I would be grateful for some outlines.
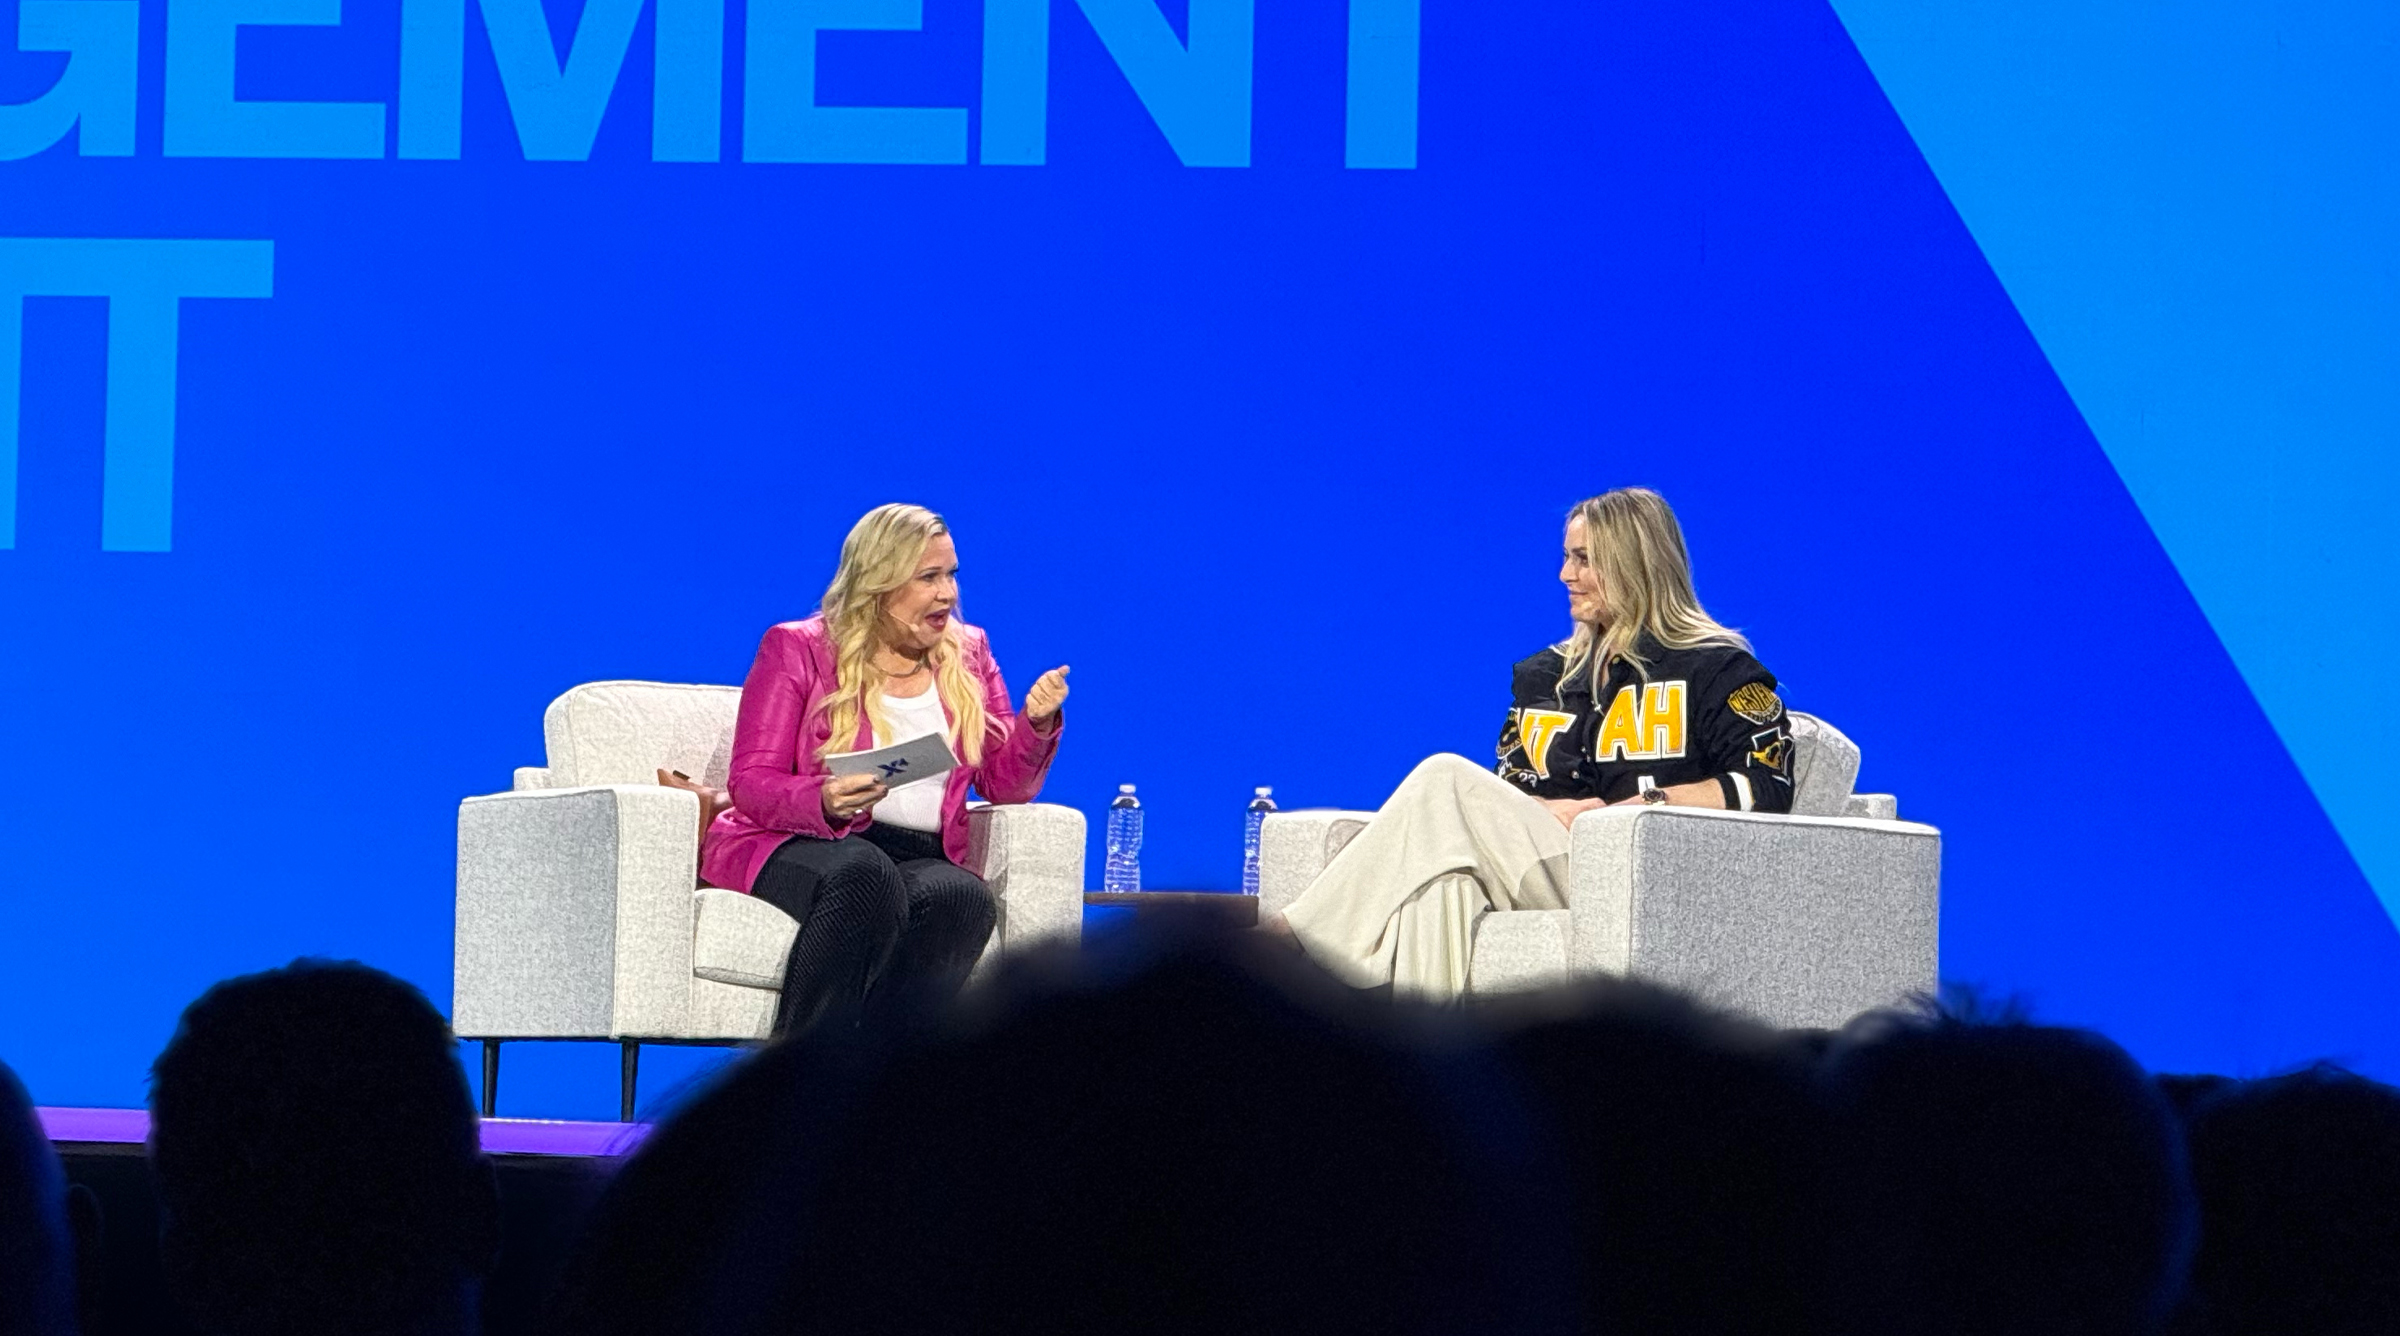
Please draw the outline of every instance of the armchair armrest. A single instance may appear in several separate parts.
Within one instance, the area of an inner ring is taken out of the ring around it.
[[[465,799],[459,810],[452,1025],[463,1038],[604,1038],[677,1035],[688,1019],[692,981],[693,889],[697,852],[698,800],[691,792],[649,784],[522,791]]]
[[[1676,807],[1625,806],[1598,809],[1577,817],[1570,836],[1570,969],[1577,974],[1600,971],[1648,978],[1783,1026],[1837,1027],[1858,1014],[1937,987],[1940,836],[1934,828],[1913,823],[1840,817],[1797,817]]]
[[[1261,825],[1261,865],[1259,914],[1263,918],[1283,911],[1307,889],[1341,849],[1373,819],[1375,812],[1331,809],[1311,809],[1269,814]]]
[[[1081,932],[1086,823],[1082,812],[1060,804],[986,804],[968,809],[968,850],[963,866],[989,883],[998,902],[999,916],[993,940],[984,957],[985,965],[1046,939],[1076,940]]]

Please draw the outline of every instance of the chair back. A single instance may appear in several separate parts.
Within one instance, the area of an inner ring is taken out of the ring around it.
[[[605,681],[576,686],[550,703],[543,718],[550,788],[656,783],[656,769],[678,770],[719,788],[727,782],[733,733],[742,691],[732,686],[671,684],[639,681]]]
[[[1862,760],[1859,748],[1837,728],[1814,716],[1794,711],[1788,713],[1788,724],[1794,745],[1793,771],[1794,787],[1792,814],[1823,817],[1843,815]]]

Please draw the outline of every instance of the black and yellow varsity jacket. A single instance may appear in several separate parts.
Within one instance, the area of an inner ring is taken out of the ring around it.
[[[1514,701],[1497,746],[1499,775],[1536,797],[1620,801],[1638,793],[1645,777],[1660,788],[1714,778],[1730,810],[1782,813],[1790,810],[1792,791],[1790,726],[1773,677],[1750,653],[1727,645],[1670,650],[1646,639],[1635,648],[1649,662],[1646,676],[1621,659],[1612,664],[1596,703],[1587,673],[1563,683],[1564,656],[1556,646],[1514,665]]]

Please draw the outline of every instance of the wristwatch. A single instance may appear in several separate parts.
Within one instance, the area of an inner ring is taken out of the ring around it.
[[[1670,797],[1664,789],[1659,787],[1648,777],[1644,776],[1638,781],[1640,799],[1646,805],[1667,805],[1670,801]]]

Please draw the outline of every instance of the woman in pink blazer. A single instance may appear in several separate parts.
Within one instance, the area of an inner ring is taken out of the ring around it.
[[[827,1014],[887,1000],[921,1000],[954,992],[980,954],[996,922],[995,900],[984,881],[957,865],[967,845],[965,803],[970,786],[992,802],[1027,802],[1037,795],[1059,744],[1067,668],[1054,669],[1037,680],[1017,714],[982,631],[957,620],[956,548],[941,517],[920,507],[893,503],[873,510],[853,526],[818,615],[768,629],[745,684],[731,758],[730,809],[715,818],[703,846],[701,874],[712,885],[749,892],[789,913],[801,925],[787,962],[775,1031],[797,1033]],[[947,774],[887,788],[869,776],[832,777],[823,758],[939,733],[960,763]]]

